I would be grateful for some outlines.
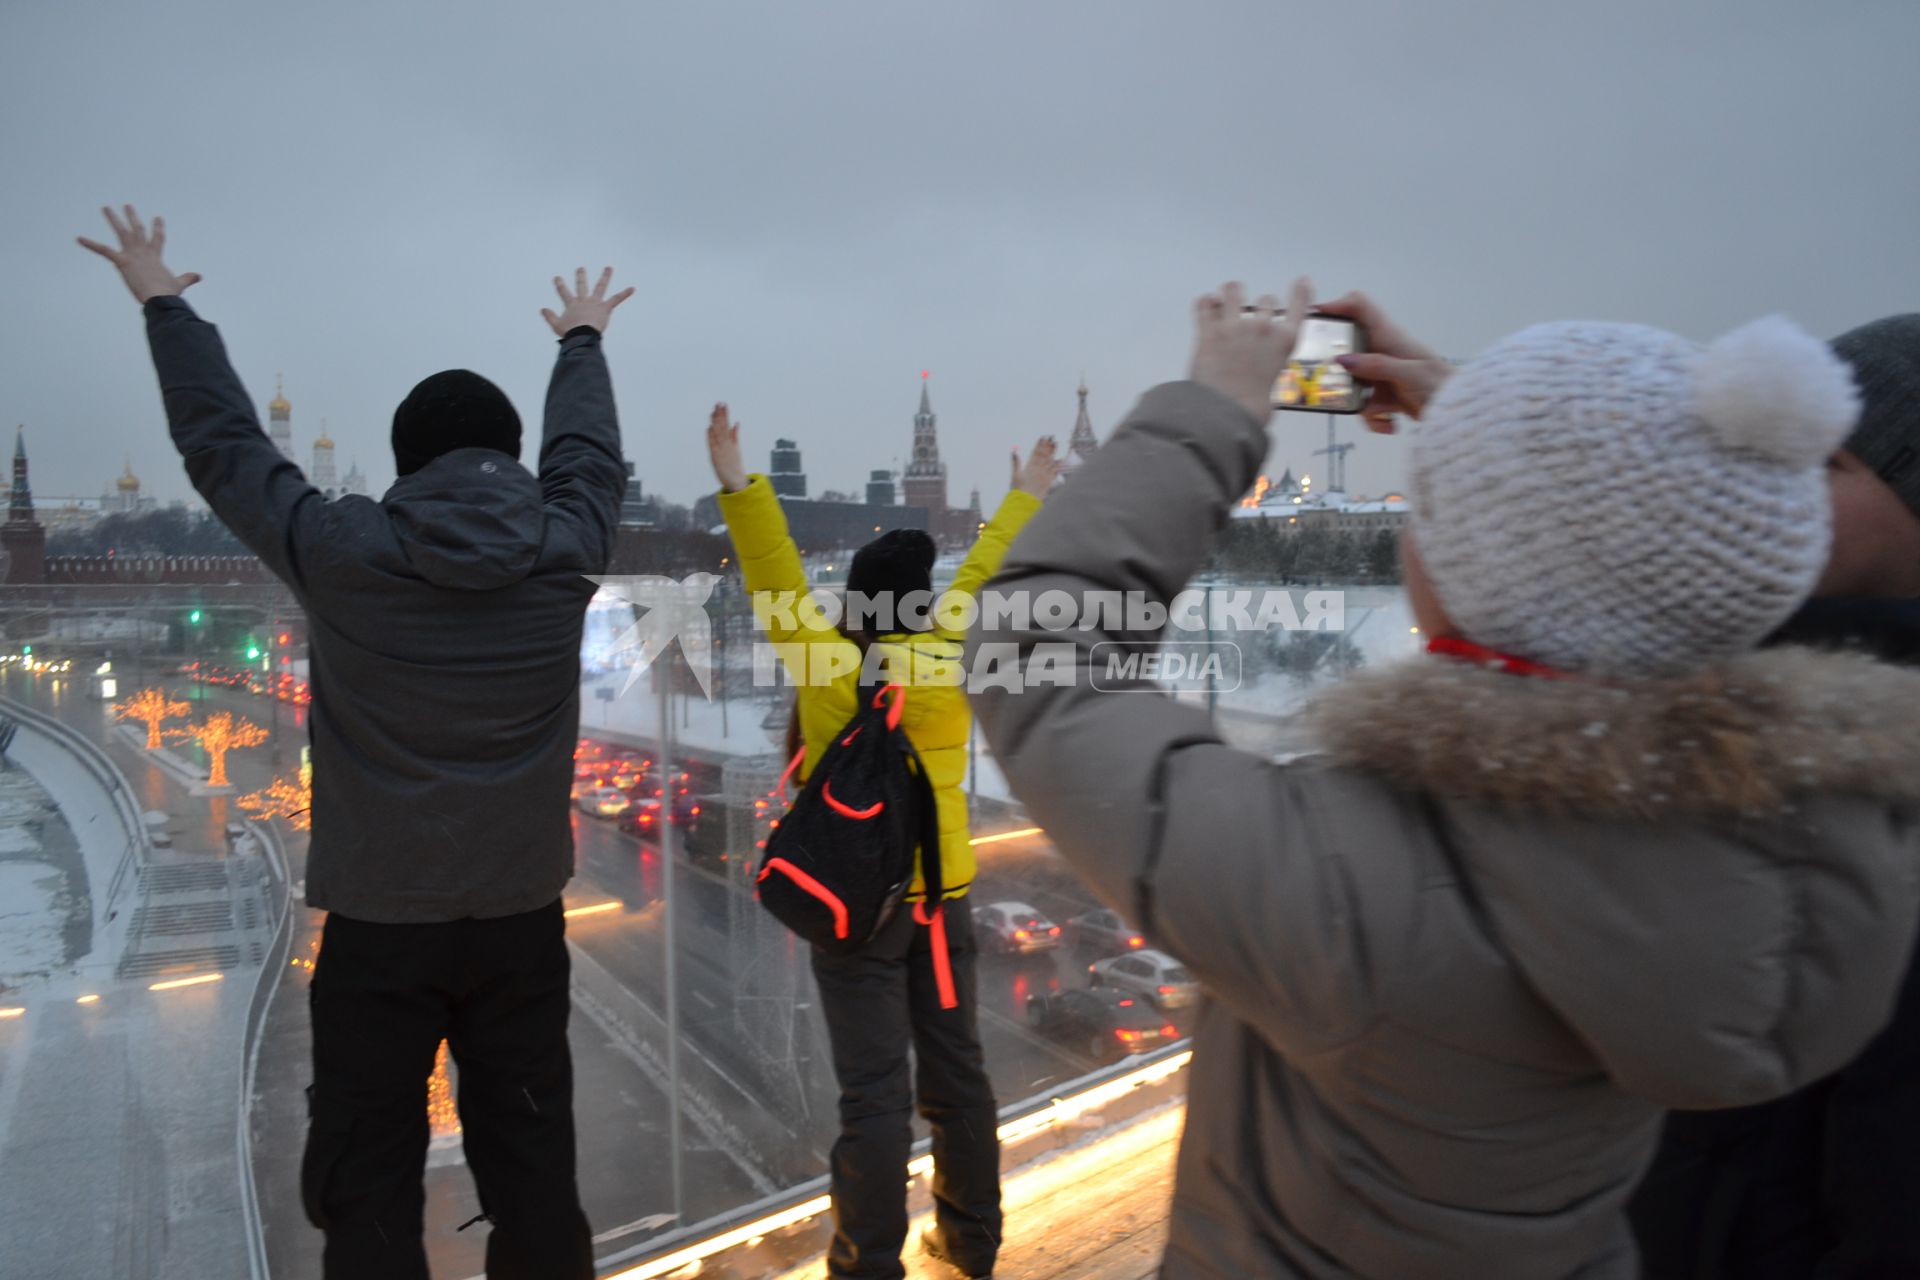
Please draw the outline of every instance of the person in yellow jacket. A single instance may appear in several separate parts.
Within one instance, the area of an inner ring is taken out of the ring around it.
[[[848,601],[878,604],[878,616],[850,611],[843,628],[803,602],[810,588],[783,511],[767,477],[745,472],[738,433],[724,404],[715,407],[708,429],[709,454],[721,489],[717,499],[759,621],[796,680],[801,781],[857,708],[862,664],[907,687],[902,723],[928,771],[938,806],[952,1007],[944,1007],[929,932],[904,908],[861,951],[845,956],[812,955],[840,1091],[841,1132],[830,1157],[835,1234],[828,1256],[829,1275],[864,1280],[898,1280],[907,1226],[905,1187],[914,1099],[933,1130],[935,1223],[923,1237],[924,1247],[966,1276],[990,1276],[1001,1235],[996,1107],[977,1033],[973,938],[966,896],[975,871],[962,784],[972,723],[960,672],[965,618],[929,607],[936,546],[923,530],[891,530],[870,542],[853,557],[847,580]],[[1046,436],[1022,466],[1016,454],[1012,487],[940,600],[974,595],[994,573],[1061,470],[1054,441]],[[917,901],[924,889],[918,873],[909,896]],[[909,1083],[909,1046],[918,1071]]]

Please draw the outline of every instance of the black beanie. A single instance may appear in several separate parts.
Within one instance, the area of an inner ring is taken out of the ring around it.
[[[915,591],[931,592],[933,566],[937,556],[936,544],[927,532],[914,529],[895,529],[861,547],[853,557],[846,584],[849,593],[864,596],[869,600],[889,596],[896,629],[903,631],[926,630],[923,612],[907,617],[902,598]]]
[[[1861,418],[1844,446],[1880,477],[1916,514],[1920,514],[1920,313],[1890,316],[1861,326],[1833,340],[1835,351],[1852,366],[1862,399]]]
[[[491,381],[467,370],[449,370],[430,376],[416,385],[395,411],[391,439],[398,476],[408,476],[444,454],[460,448],[477,447],[494,449],[518,459],[521,441],[521,421],[506,395]]]

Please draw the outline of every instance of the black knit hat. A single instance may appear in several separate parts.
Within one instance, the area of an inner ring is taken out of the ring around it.
[[[491,381],[467,370],[449,370],[430,376],[416,385],[395,411],[391,436],[397,475],[405,477],[444,454],[460,448],[479,447],[498,450],[518,459],[521,441],[521,421],[506,395]]]
[[[857,551],[849,568],[847,587],[849,594],[865,596],[869,601],[888,597],[897,628],[904,631],[924,629],[924,615],[904,616],[903,598],[915,591],[932,592],[932,568],[938,553],[930,534],[916,529],[894,529],[871,541]]]
[[[1920,312],[1886,317],[1855,328],[1832,342],[1836,352],[1852,366],[1862,399],[1861,417],[1844,447],[1872,469],[1916,514],[1920,514]]]

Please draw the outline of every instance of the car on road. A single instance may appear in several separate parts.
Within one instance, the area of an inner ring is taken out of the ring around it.
[[[1108,1062],[1129,1055],[1147,1052],[1179,1039],[1182,1033],[1145,999],[1117,988],[1090,988],[1032,995],[1027,1002],[1027,1022],[1035,1032],[1079,1049],[1098,1062]]]
[[[1064,939],[1071,948],[1104,956],[1146,949],[1146,939],[1116,912],[1104,908],[1083,913],[1066,921]]]
[[[987,952],[1003,955],[1023,954],[1056,949],[1060,944],[1062,929],[1030,905],[1016,901],[1003,901],[988,905],[975,913],[973,920],[976,933]]]
[[[623,812],[619,825],[621,830],[647,840],[658,839],[662,801],[658,794],[648,797],[629,796],[629,807]],[[702,797],[684,794],[674,796],[668,811],[671,822],[678,828],[688,828],[697,823],[703,812]]]
[[[1199,987],[1191,972],[1172,957],[1154,949],[1146,949],[1093,963],[1089,966],[1090,984],[1095,987],[1114,987],[1143,997],[1162,1010],[1186,1007],[1198,999]]]
[[[602,786],[583,791],[578,799],[578,805],[582,812],[602,817],[616,817],[626,812],[631,804],[626,794],[614,788]]]

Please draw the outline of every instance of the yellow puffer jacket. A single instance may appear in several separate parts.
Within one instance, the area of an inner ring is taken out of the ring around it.
[[[860,660],[857,647],[816,613],[794,606],[809,590],[802,563],[779,502],[765,475],[754,474],[745,489],[716,496],[766,639],[790,647],[781,650],[798,684],[798,715],[806,747],[801,780],[856,709]],[[937,626],[932,632],[885,637],[875,643],[888,649],[881,659],[912,671],[903,717],[904,727],[928,771],[938,807],[944,892],[947,898],[965,895],[976,872],[969,836],[967,799],[962,790],[972,718],[958,674],[964,632]],[[1014,539],[1039,508],[1040,500],[1022,491],[1011,491],[983,530],[948,590],[972,597],[999,568]],[[806,672],[846,669],[828,682],[809,683]],[[840,646],[852,653],[814,653],[817,646]],[[917,873],[910,895],[921,896],[923,884]]]

